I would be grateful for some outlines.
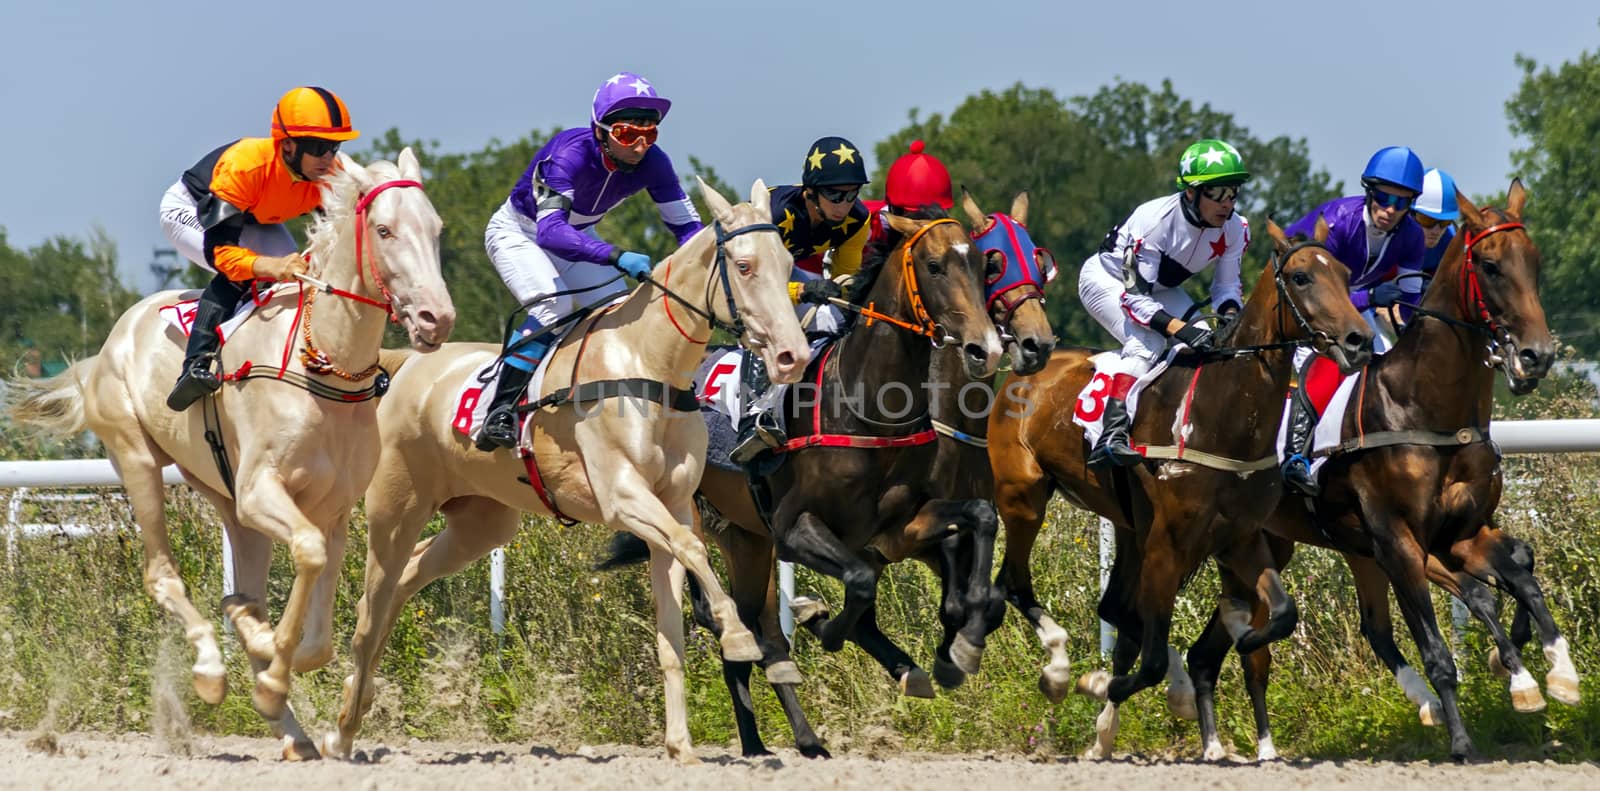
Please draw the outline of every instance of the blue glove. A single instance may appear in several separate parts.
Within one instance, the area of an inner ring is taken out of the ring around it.
[[[1370,304],[1375,307],[1384,308],[1391,307],[1403,297],[1402,289],[1397,282],[1383,282],[1369,290]]]
[[[647,255],[635,252],[622,252],[614,264],[617,268],[635,279],[642,281],[653,270],[653,263]]]

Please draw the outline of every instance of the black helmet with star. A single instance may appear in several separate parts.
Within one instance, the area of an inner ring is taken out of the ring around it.
[[[861,153],[854,145],[844,138],[836,136],[826,136],[815,141],[808,150],[803,167],[802,185],[806,187],[856,185],[865,185],[868,180]]]

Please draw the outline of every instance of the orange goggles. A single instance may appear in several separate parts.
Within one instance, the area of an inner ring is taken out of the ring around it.
[[[1413,219],[1422,227],[1429,230],[1439,227],[1446,227],[1454,224],[1453,221],[1434,218],[1417,212],[1413,212]]]
[[[609,125],[600,124],[601,128],[606,129],[612,140],[624,146],[633,146],[642,140],[647,145],[653,145],[658,136],[658,127],[654,124],[636,124],[621,122],[617,122]]]

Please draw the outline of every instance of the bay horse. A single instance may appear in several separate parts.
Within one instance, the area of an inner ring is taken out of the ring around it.
[[[800,707],[796,690],[800,677],[778,625],[778,595],[771,571],[778,554],[772,534],[739,474],[710,469],[702,484],[701,513],[703,532],[717,540],[730,574],[730,591],[747,626],[758,634],[767,653],[761,662],[787,716],[799,752],[809,757],[828,755]],[[971,530],[914,520],[897,530],[881,530],[857,555],[879,575],[884,565],[915,556],[943,578],[940,620],[946,631],[936,654],[934,675],[946,688],[960,685],[967,673],[976,673],[988,628],[986,614],[993,605],[989,580],[995,534],[992,520],[979,518]],[[1047,251],[1036,257],[1025,230],[1028,208],[1027,192],[1016,195],[1009,214],[986,215],[965,191],[961,200],[976,242],[995,230],[1027,241],[976,250],[984,264],[987,313],[1003,337],[1018,375],[1031,374],[1047,362],[1056,339],[1043,308],[1043,287],[1049,277]],[[995,375],[973,379],[968,368],[969,350],[949,343],[931,352],[927,409],[936,436],[933,458],[916,487],[959,501],[989,501],[991,475],[984,438],[988,411],[995,401]],[[878,629],[875,604],[865,610],[847,637],[876,659],[909,696],[933,697],[933,686],[927,673]],[[744,756],[768,755],[758,729],[749,687],[751,663],[724,659],[723,666]],[[642,559],[637,544],[619,536],[601,570]],[[826,609],[811,600],[798,601],[797,620],[816,633]],[[715,631],[700,591],[691,582],[696,622]],[[912,458],[896,463],[906,470],[915,469]],[[913,214],[914,219],[937,219],[938,214]],[[884,249],[885,260],[892,260],[893,250]]]
[[[554,353],[540,393],[532,394],[522,455],[480,452],[453,425],[459,397],[475,373],[499,353],[491,344],[460,344],[403,365],[378,411],[383,437],[380,461],[366,496],[370,534],[365,586],[352,643],[353,674],[347,679],[337,730],[323,740],[327,751],[347,757],[374,693],[373,674],[402,606],[426,584],[466,566],[516,536],[524,511],[622,528],[650,545],[659,660],[665,680],[665,745],[670,757],[694,762],[685,706],[681,601],[684,568],[708,591],[725,655],[750,661],[761,657],[760,649],[710,569],[706,547],[690,528],[707,445],[707,431],[692,391],[692,376],[714,325],[728,329],[761,354],[775,382],[797,382],[811,355],[786,291],[793,262],[770,219],[768,188],[756,180],[749,203],[733,205],[701,180],[700,190],[715,220],[655,268],[648,281],[617,306],[582,319]],[[443,531],[418,543],[422,528],[439,511],[446,517]]]
[[[228,386],[192,410],[173,412],[164,403],[184,357],[183,339],[169,329],[160,309],[181,301],[181,292],[158,292],[129,307],[111,330],[100,351],[49,380],[16,382],[11,412],[16,421],[59,436],[91,429],[103,443],[128,495],[145,550],[145,590],[180,621],[197,656],[192,672],[195,691],[206,703],[219,704],[225,693],[225,668],[211,622],[189,601],[169,542],[161,468],[175,462],[188,483],[213,503],[233,544],[238,594],[223,602],[255,670],[253,706],[283,740],[286,759],[316,758],[317,750],[288,709],[289,672],[315,669],[330,661],[333,594],[344,552],[349,514],[378,464],[377,400],[388,377],[379,368],[379,346],[391,315],[405,327],[414,350],[432,353],[448,338],[456,314],[440,272],[438,238],[442,224],[422,188],[419,163],[408,148],[392,163],[379,161],[365,168],[341,153],[341,167],[322,184],[324,212],[310,229],[310,275],[298,286],[281,285],[228,337],[220,358]],[[264,610],[273,540],[290,545],[295,578],[278,625],[273,629]]]
[[[1292,555],[1295,541],[1340,550],[1354,573],[1363,634],[1420,710],[1425,723],[1442,714],[1453,758],[1466,758],[1474,749],[1458,712],[1456,663],[1436,621],[1427,585],[1430,579],[1464,600],[1492,632],[1499,666],[1510,676],[1513,705],[1520,711],[1543,710],[1544,700],[1498,620],[1484,583],[1511,592],[1521,611],[1536,618],[1553,667],[1547,680],[1553,697],[1576,705],[1579,680],[1534,576],[1527,547],[1494,527],[1493,514],[1503,490],[1499,453],[1488,437],[1495,377],[1502,370],[1514,395],[1529,393],[1550,370],[1555,347],[1538,294],[1541,255],[1521,222],[1527,193],[1518,179],[1508,189],[1506,209],[1478,208],[1458,193],[1462,223],[1416,313],[1393,349],[1367,366],[1341,433],[1352,439],[1326,456],[1323,491],[1311,507],[1301,498],[1283,498],[1268,522],[1269,540],[1281,567]],[[1216,614],[1189,655],[1207,754],[1222,753],[1215,726],[1214,683],[1229,644],[1227,619]],[[1424,669],[1438,697],[1429,696],[1394,644],[1387,599],[1391,587],[1422,656]],[[1271,740],[1264,702],[1271,652],[1262,649],[1244,657],[1247,688],[1255,708],[1258,739]]]
[[[1308,342],[1347,371],[1358,370],[1371,357],[1372,333],[1347,298],[1348,270],[1321,245],[1328,228],[1319,224],[1315,240],[1292,245],[1269,219],[1267,230],[1275,252],[1239,316],[1225,334],[1229,347],[1207,355],[1182,355],[1141,395],[1132,433],[1148,460],[1123,470],[1093,470],[1086,463],[1089,444],[1071,417],[1094,372],[1091,349],[1058,350],[1043,372],[1020,383],[1029,410],[995,409],[989,420],[989,453],[995,476],[996,503],[1006,524],[1006,553],[995,584],[1040,634],[1052,656],[1040,679],[1040,689],[1053,701],[1064,699],[1069,683],[1064,631],[1046,614],[1034,593],[1029,560],[1051,494],[1059,490],[1069,502],[1110,519],[1117,527],[1117,557],[1099,615],[1119,628],[1111,676],[1098,670],[1079,679],[1078,690],[1108,703],[1096,724],[1097,739],[1090,755],[1109,756],[1117,725],[1116,706],[1140,690],[1153,686],[1169,671],[1168,637],[1175,598],[1181,586],[1209,556],[1270,606],[1270,622],[1241,636],[1238,645],[1246,648],[1288,636],[1298,616],[1274,569],[1260,528],[1282,492],[1273,447],[1291,371],[1290,346]]]

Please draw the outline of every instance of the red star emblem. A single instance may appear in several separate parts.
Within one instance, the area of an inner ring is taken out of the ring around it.
[[[1209,244],[1211,251],[1211,255],[1209,260],[1215,260],[1225,253],[1227,249],[1226,237],[1220,234],[1217,239]]]

